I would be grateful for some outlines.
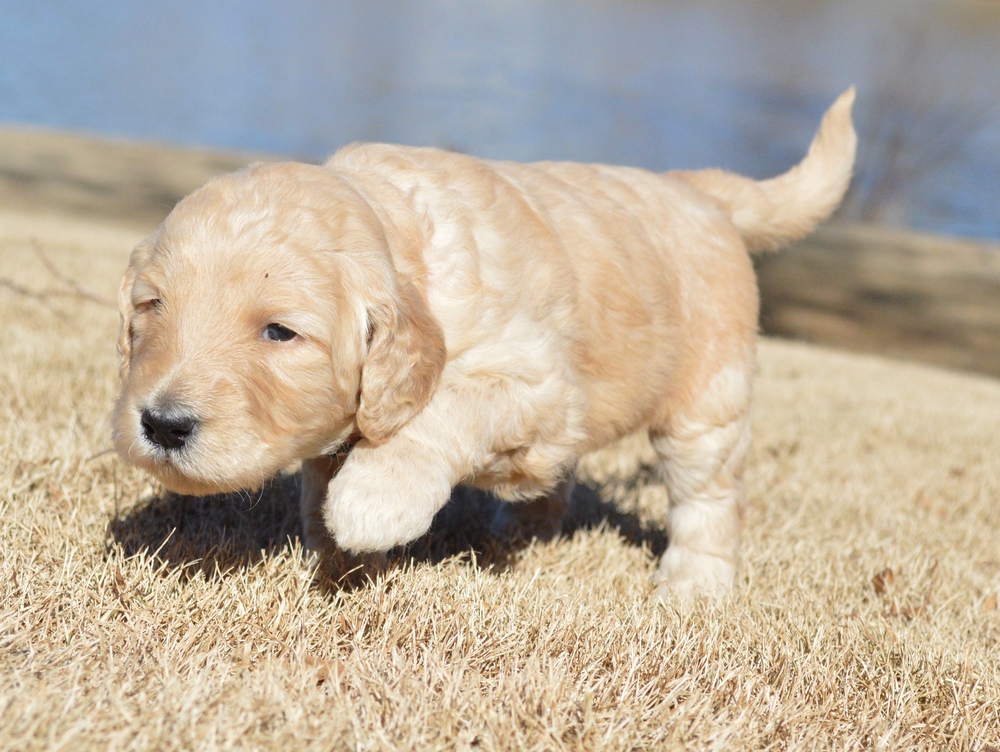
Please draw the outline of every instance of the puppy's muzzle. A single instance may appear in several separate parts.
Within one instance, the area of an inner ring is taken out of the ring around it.
[[[141,421],[144,435],[147,441],[167,451],[183,449],[195,434],[199,423],[198,419],[192,414],[182,409],[172,408],[161,410],[147,408],[141,412]]]

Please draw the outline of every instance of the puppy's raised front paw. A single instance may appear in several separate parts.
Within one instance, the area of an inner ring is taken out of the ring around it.
[[[423,535],[429,528],[435,514],[449,499],[452,487],[447,477],[439,473],[428,472],[429,468],[415,474],[406,473],[406,464],[392,468],[363,456],[356,458],[352,455],[331,483],[324,512],[324,520],[339,547],[353,552],[382,551],[407,543]]]

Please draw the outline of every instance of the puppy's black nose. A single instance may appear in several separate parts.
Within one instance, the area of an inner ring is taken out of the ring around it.
[[[168,450],[182,448],[192,435],[198,424],[198,420],[191,414],[176,410],[159,411],[151,409],[143,409],[141,416],[141,421],[145,437],[148,441]]]

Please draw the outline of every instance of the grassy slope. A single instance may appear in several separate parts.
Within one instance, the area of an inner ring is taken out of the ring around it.
[[[1000,612],[996,607],[1000,567],[1000,382],[774,341],[762,343],[748,484],[750,502],[743,564],[734,598],[720,604],[658,606],[647,599],[655,551],[662,550],[662,492],[640,439],[586,459],[569,535],[548,545],[500,547],[485,534],[489,500],[458,495],[430,536],[399,556],[385,578],[374,584],[341,583],[303,570],[295,543],[294,474],[280,479],[261,497],[187,501],[166,497],[109,453],[107,414],[116,390],[115,311],[69,297],[36,300],[0,287],[0,749],[42,749],[399,749],[872,748],[977,749],[1000,742]],[[56,288],[32,250],[36,240],[63,271],[112,297],[136,231],[84,220],[0,212],[0,276],[31,289]]]

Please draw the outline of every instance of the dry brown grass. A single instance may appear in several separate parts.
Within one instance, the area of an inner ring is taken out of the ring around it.
[[[0,749],[119,749],[984,749],[1000,743],[1000,460],[1000,382],[778,342],[763,343],[755,407],[755,441],[749,468],[749,514],[743,562],[734,596],[722,603],[660,606],[650,601],[648,579],[665,541],[659,523],[663,493],[639,439],[585,460],[581,472],[592,480],[576,498],[570,535],[545,545],[497,546],[485,532],[487,499],[460,494],[442,515],[430,537],[397,554],[386,576],[374,584],[309,574],[300,563],[294,507],[295,475],[281,477],[261,495],[203,500],[166,497],[110,453],[107,416],[115,391],[115,312],[73,297],[31,298],[6,286],[0,297]],[[0,213],[0,277],[30,290],[57,287],[33,252],[32,237],[63,271],[100,294],[113,295],[135,233],[79,220]]]

